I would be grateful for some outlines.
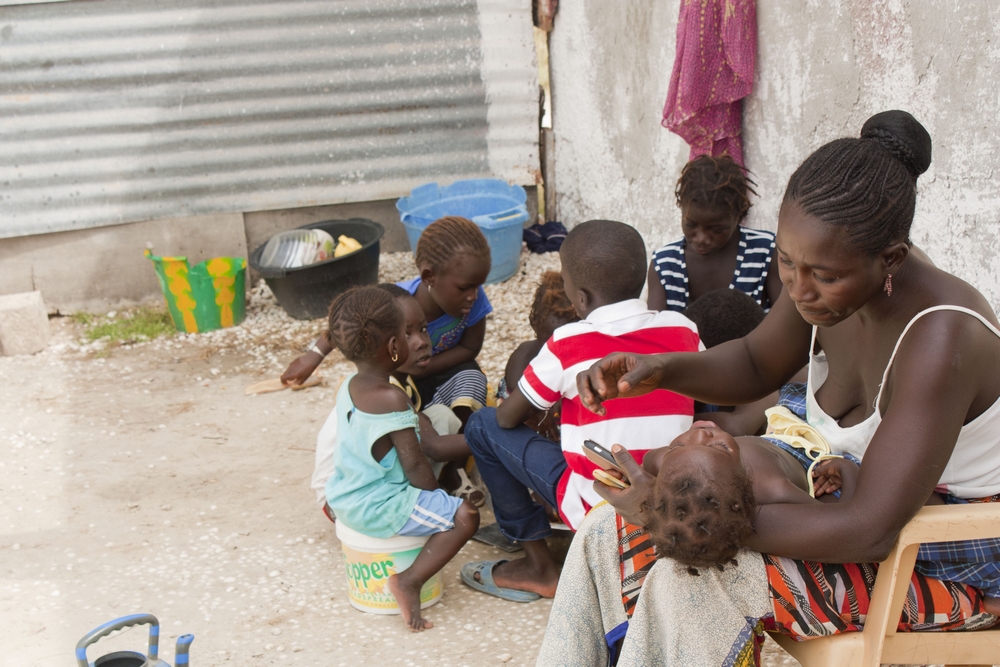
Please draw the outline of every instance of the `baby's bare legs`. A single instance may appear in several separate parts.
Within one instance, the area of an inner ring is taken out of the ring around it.
[[[478,510],[466,499],[459,508],[454,517],[455,527],[451,530],[435,534],[430,537],[411,567],[390,577],[387,583],[398,604],[404,621],[412,632],[418,632],[433,627],[433,623],[421,617],[420,600],[420,591],[423,585],[452,559],[478,529],[480,518]]]

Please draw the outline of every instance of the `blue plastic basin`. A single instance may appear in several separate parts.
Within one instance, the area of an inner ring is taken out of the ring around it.
[[[470,219],[480,227],[490,246],[492,259],[492,265],[486,283],[494,283],[506,280],[516,273],[519,267],[523,225],[530,218],[526,206],[526,193],[523,187],[495,179],[467,179],[446,186],[430,183],[415,188],[408,197],[399,198],[396,205],[413,251],[424,228],[441,217],[458,216]]]

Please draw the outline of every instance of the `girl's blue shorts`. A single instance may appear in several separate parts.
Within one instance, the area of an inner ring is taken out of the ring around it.
[[[450,495],[442,489],[437,489],[433,491],[421,490],[409,519],[397,534],[401,536],[428,536],[440,532],[444,532],[454,528],[454,516],[463,502],[461,498]]]

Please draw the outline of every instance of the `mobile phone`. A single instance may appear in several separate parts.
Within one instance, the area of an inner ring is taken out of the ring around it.
[[[603,469],[598,468],[592,472],[594,479],[605,485],[620,489],[627,489],[630,485],[628,481],[624,479],[619,479],[611,475]]]
[[[613,469],[624,474],[624,472],[615,460],[610,450],[595,442],[588,439],[583,442],[584,453],[590,461],[604,470]]]

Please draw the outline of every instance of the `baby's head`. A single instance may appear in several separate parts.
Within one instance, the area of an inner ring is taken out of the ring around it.
[[[347,359],[355,363],[381,364],[391,371],[406,363],[409,355],[402,308],[388,292],[375,286],[353,288],[334,299],[329,312],[328,333],[331,343],[344,354]]]
[[[431,358],[431,345],[426,318],[422,308],[416,298],[406,290],[392,283],[382,283],[377,286],[394,298],[402,309],[408,350],[408,355],[406,363],[398,367],[395,372],[412,375],[420,375],[427,367]]]
[[[749,193],[757,194],[752,188],[753,182],[746,177],[743,169],[728,156],[717,157],[702,155],[686,164],[675,187],[675,197],[682,214],[682,231],[686,241],[698,254],[707,255],[721,250],[731,238],[740,222],[745,218],[750,207]]]
[[[721,570],[734,560],[735,555],[754,530],[753,524],[756,508],[752,483],[741,460],[739,446],[735,439],[712,422],[696,422],[690,430],[677,437],[659,456],[659,471],[649,506],[651,511],[647,527],[658,558],[669,557],[687,567],[689,574],[698,575],[698,568],[716,567]]]
[[[538,340],[547,341],[558,327],[580,319],[564,290],[562,274],[554,271],[548,271],[542,274],[540,283],[535,293],[529,314],[529,323]]]
[[[731,340],[742,338],[754,330],[764,319],[765,313],[762,307],[749,295],[737,289],[723,288],[703,294],[684,310],[683,314],[696,324],[701,339],[707,349]]]
[[[491,254],[487,240],[477,225],[466,218],[449,216],[438,219],[424,229],[418,241],[415,253],[415,261],[422,280],[430,292],[432,298],[445,313],[454,317],[461,317],[470,312],[479,288],[485,281],[491,267]]]
[[[560,250],[564,291],[580,317],[585,317],[596,307],[640,297],[646,278],[646,261],[645,246],[641,236],[633,227],[620,222],[605,220],[591,220],[577,225],[570,230]]]

